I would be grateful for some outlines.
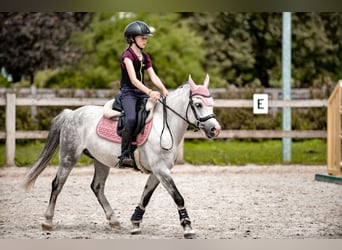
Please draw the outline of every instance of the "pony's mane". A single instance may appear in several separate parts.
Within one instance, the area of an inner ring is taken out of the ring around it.
[[[184,89],[189,89],[190,87],[189,83],[187,82],[183,82],[185,83],[182,83],[179,87],[175,89],[170,92],[170,96],[176,96],[180,94],[180,93],[184,91]]]

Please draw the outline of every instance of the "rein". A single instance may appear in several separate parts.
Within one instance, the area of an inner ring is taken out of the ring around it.
[[[212,118],[216,118],[214,114],[209,115],[205,117],[199,117],[195,109],[192,98],[194,96],[190,90],[189,102],[186,111],[186,117],[184,117],[176,111],[166,104],[166,98],[165,96],[161,96],[161,100],[157,100],[163,105],[163,127],[160,138],[160,145],[163,150],[167,150],[168,151],[172,149],[174,140],[168,123],[167,116],[167,108],[171,111],[184,121],[189,125],[195,127],[195,132],[197,132],[201,127],[200,128],[201,123],[206,121]],[[162,136],[164,132],[166,126],[167,130],[168,129],[171,139],[171,146],[168,148],[162,146]],[[189,121],[188,114],[189,107],[191,107],[191,108],[196,119],[196,124],[193,123]],[[203,97],[208,98],[211,96],[205,96],[201,95]]]
[[[177,112],[169,106],[166,103],[166,98],[165,96],[161,96],[161,101],[160,99],[158,100],[163,106],[163,128],[160,137],[160,146],[163,150],[167,150],[168,151],[172,149],[174,141],[173,136],[170,129],[167,118],[167,109],[171,110],[172,112],[189,124],[189,121],[183,117]],[[165,128],[166,126],[168,130],[171,138],[171,146],[168,148],[164,147],[162,144],[162,137],[164,133]]]

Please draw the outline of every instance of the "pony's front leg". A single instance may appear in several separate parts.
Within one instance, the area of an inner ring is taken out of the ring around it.
[[[191,226],[191,222],[186,209],[184,205],[184,200],[182,196],[178,190],[171,176],[170,171],[169,169],[164,169],[160,170],[155,173],[157,177],[162,184],[173,198],[178,208],[179,217],[180,219],[180,223],[184,230],[184,238],[191,239],[195,237],[195,232],[192,228]]]
[[[161,182],[152,174],[151,174],[148,179],[145,185],[143,193],[139,204],[136,208],[132,216],[131,215],[131,220],[133,227],[132,231],[131,229],[131,234],[140,234],[141,232],[140,224],[142,221],[143,216],[145,212],[145,209],[148,204],[153,193],[159,184]]]

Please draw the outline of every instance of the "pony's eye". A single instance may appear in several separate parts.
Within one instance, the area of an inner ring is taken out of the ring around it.
[[[202,103],[196,103],[195,106],[197,108],[202,108],[203,107]]]

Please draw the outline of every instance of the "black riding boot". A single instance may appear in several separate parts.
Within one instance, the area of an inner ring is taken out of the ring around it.
[[[131,144],[133,138],[132,134],[134,129],[128,126],[126,126],[123,132],[122,137],[121,152],[121,156],[118,158],[120,159],[119,164],[121,168],[127,167],[136,168],[135,163],[133,157],[132,151]]]

